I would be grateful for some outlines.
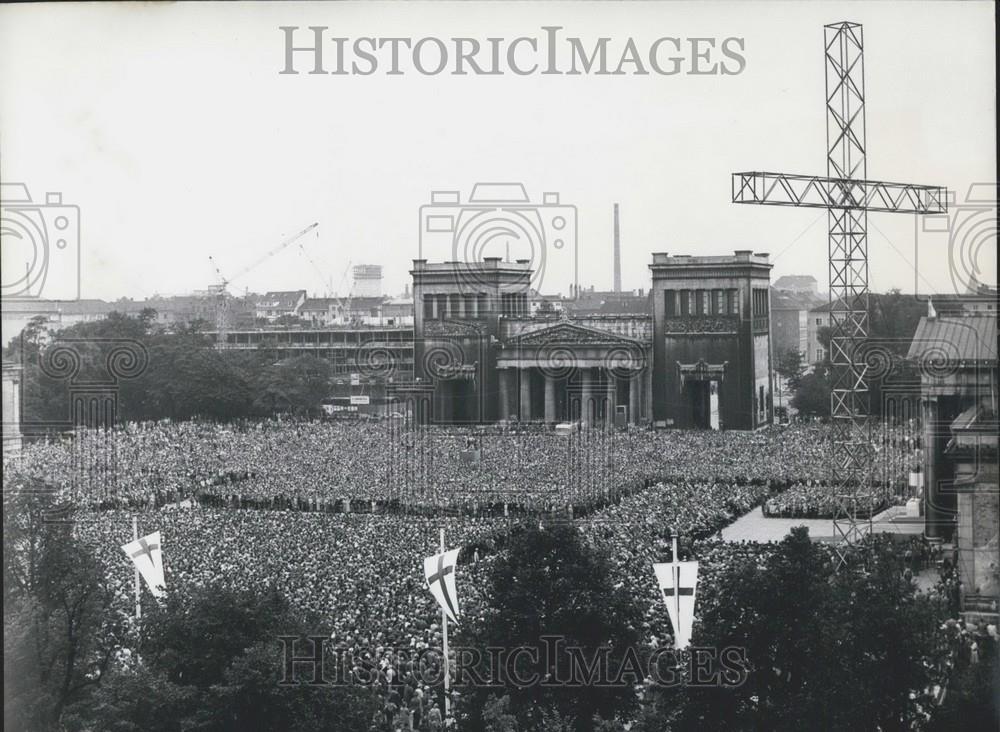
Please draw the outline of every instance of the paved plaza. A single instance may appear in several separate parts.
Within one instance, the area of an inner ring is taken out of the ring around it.
[[[731,542],[750,541],[762,542],[780,541],[791,532],[792,527],[806,526],[812,539],[816,541],[832,541],[835,534],[833,519],[781,518],[768,518],[763,515],[761,506],[757,508],[721,530],[723,540]],[[921,535],[924,525],[922,520],[900,521],[901,507],[892,507],[875,516],[873,522],[873,531],[877,533],[889,533],[905,535]]]

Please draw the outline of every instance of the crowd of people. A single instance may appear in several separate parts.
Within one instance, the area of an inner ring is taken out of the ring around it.
[[[424,584],[423,558],[439,551],[439,530],[444,527],[448,547],[463,547],[457,578],[461,614],[475,613],[483,606],[486,565],[507,540],[507,521],[463,517],[427,519],[412,516],[219,509],[195,506],[186,510],[100,511],[79,516],[77,534],[96,552],[116,588],[124,612],[131,610],[133,569],[119,547],[132,539],[132,517],[137,515],[139,534],[159,530],[167,592],[186,593],[198,586],[212,585],[245,589],[278,589],[314,633],[330,637],[329,647],[351,662],[348,673],[374,673],[385,704],[377,729],[398,729],[397,716],[413,712],[416,729],[431,729],[432,708],[440,706],[441,689],[428,683],[436,670],[401,667],[396,678],[388,671],[400,652],[442,648],[440,610]],[[424,655],[424,661],[434,662],[435,655]]]
[[[762,506],[763,515],[767,517],[820,519],[833,518],[841,499],[837,497],[837,492],[829,483],[808,481],[790,486],[780,494],[768,499]],[[876,485],[859,490],[856,495],[855,515],[862,517],[871,517],[890,506],[899,504],[904,498],[906,494],[894,493],[882,486]]]
[[[775,487],[828,477],[829,429],[819,424],[751,432],[672,431],[584,429],[565,436],[556,432],[494,427],[412,427],[393,421],[346,423],[272,420],[252,423],[172,422],[129,424],[115,431],[86,430],[52,441],[28,444],[7,480],[37,480],[71,493],[77,502],[100,508],[144,508],[193,499],[215,506],[298,509],[331,512],[396,508],[417,511],[458,511],[471,515],[496,515],[518,510],[546,511],[572,506],[577,512],[595,510],[658,481],[765,483]]]
[[[408,728],[412,718],[415,729],[432,729],[432,709],[440,704],[441,688],[427,684],[419,669],[395,666],[399,649],[441,648],[440,610],[424,584],[422,559],[438,551],[440,528],[445,528],[448,547],[462,546],[456,579],[462,616],[481,615],[485,606],[488,568],[498,552],[502,551],[518,518],[420,517],[408,515],[360,514],[194,507],[187,509],[104,510],[80,515],[77,532],[94,549],[115,584],[122,607],[127,613],[132,603],[132,566],[118,548],[132,539],[132,517],[137,515],[139,534],[160,530],[167,591],[183,593],[206,584],[279,589],[301,615],[353,663],[375,669],[385,705],[376,730]],[[621,579],[644,605],[652,644],[669,637],[668,622],[650,573],[649,562],[662,554],[671,528],[690,538],[708,537],[764,500],[771,490],[763,483],[659,483],[577,521],[587,537],[608,552]]]
[[[39,480],[72,494],[83,508],[77,534],[95,550],[116,585],[124,613],[132,604],[132,566],[118,548],[132,539],[132,517],[137,515],[140,535],[160,530],[168,592],[182,592],[208,584],[279,589],[301,615],[355,662],[376,670],[384,707],[373,721],[373,730],[440,729],[441,686],[427,684],[417,668],[393,666],[397,650],[441,647],[440,610],[425,586],[422,559],[438,551],[440,529],[445,527],[448,547],[462,547],[456,579],[462,615],[481,615],[485,607],[488,569],[524,512],[536,520],[572,519],[587,539],[609,557],[620,584],[642,607],[644,640],[651,646],[671,643],[670,623],[650,566],[669,559],[670,534],[682,535],[681,556],[696,554],[700,563],[699,587],[707,592],[734,552],[766,554],[768,545],[723,543],[717,536],[723,527],[766,501],[783,501],[784,489],[819,488],[826,473],[829,431],[818,424],[755,432],[585,431],[569,435],[504,428],[405,428],[393,423],[274,422],[229,425],[200,422],[135,424],[111,433],[85,432],[57,441],[26,446],[22,459],[5,472],[4,483]]]

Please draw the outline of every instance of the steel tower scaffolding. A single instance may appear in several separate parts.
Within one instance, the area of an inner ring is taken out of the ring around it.
[[[942,187],[867,180],[863,51],[863,33],[860,23],[841,22],[824,26],[827,141],[827,177],[760,172],[733,173],[732,180],[732,202],[737,203],[825,208],[828,212],[829,291],[831,332],[830,353],[833,375],[831,414],[834,426],[832,453],[832,482],[836,500],[834,524],[841,564],[871,530],[870,500],[872,493],[873,448],[868,417],[869,411],[868,367],[861,348],[868,334],[869,310],[867,212],[931,214],[947,213],[946,190]],[[864,506],[866,518],[859,519],[859,504]]]

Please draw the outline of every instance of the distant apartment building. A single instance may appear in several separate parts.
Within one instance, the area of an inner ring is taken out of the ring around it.
[[[938,294],[927,296],[928,304],[928,317],[944,316],[973,313],[996,313],[998,309],[998,288],[971,282],[964,293],[958,294]]]
[[[300,318],[317,327],[331,326],[343,322],[343,316],[344,312],[342,302],[337,298],[307,298],[300,308],[298,314]]]
[[[412,327],[414,320],[414,302],[411,296],[391,298],[385,299],[382,305],[382,314],[383,324],[387,327],[394,327],[405,326]]]
[[[155,311],[154,322],[163,326],[184,325],[200,321],[213,328],[217,322],[221,295],[210,295],[206,293],[196,293],[191,295],[175,296],[154,296],[145,300],[120,299],[116,301],[89,299],[65,301],[40,300],[4,302],[2,308],[2,327],[4,344],[22,332],[32,318],[41,317],[47,330],[57,331],[80,323],[93,322],[105,319],[113,312],[135,317],[145,310]],[[253,304],[242,298],[224,295],[228,321],[231,327],[248,327],[253,324],[254,315]]]
[[[773,354],[777,358],[790,351],[799,352],[807,363],[812,363],[809,346],[809,324],[810,310],[823,302],[822,298],[815,292],[798,292],[771,288],[770,295],[771,331]]]
[[[827,301],[815,306],[808,311],[807,322],[807,363],[812,364],[820,363],[826,359],[828,354],[819,337],[821,330],[830,326],[830,305]]]
[[[299,316],[301,308],[306,300],[306,290],[295,290],[293,291],[269,291],[255,300],[255,315],[257,319],[272,322],[284,316]]]
[[[772,290],[788,293],[819,296],[818,284],[816,279],[810,275],[785,275],[775,280],[772,286]]]
[[[580,288],[576,291],[575,296],[561,302],[561,309],[575,315],[589,315],[648,314],[650,307],[650,301],[649,294],[643,289],[623,291],[598,291],[591,287],[589,288]]]
[[[17,337],[34,318],[42,318],[46,328],[56,330],[79,323],[103,319],[115,308],[112,304],[99,300],[92,299],[69,301],[39,300],[12,300],[2,302],[2,337],[4,345],[8,344],[11,338]]]

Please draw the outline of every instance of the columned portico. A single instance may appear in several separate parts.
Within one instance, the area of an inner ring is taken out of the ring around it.
[[[517,385],[501,380],[501,402],[508,397],[516,400],[513,410],[523,421],[544,419],[547,423],[577,420],[589,424],[614,423],[616,404],[628,405],[628,422],[636,423],[642,414],[642,382],[646,375],[649,346],[641,341],[596,328],[560,320],[506,340],[497,351],[497,368],[519,381]],[[504,396],[516,389],[516,395]]]

